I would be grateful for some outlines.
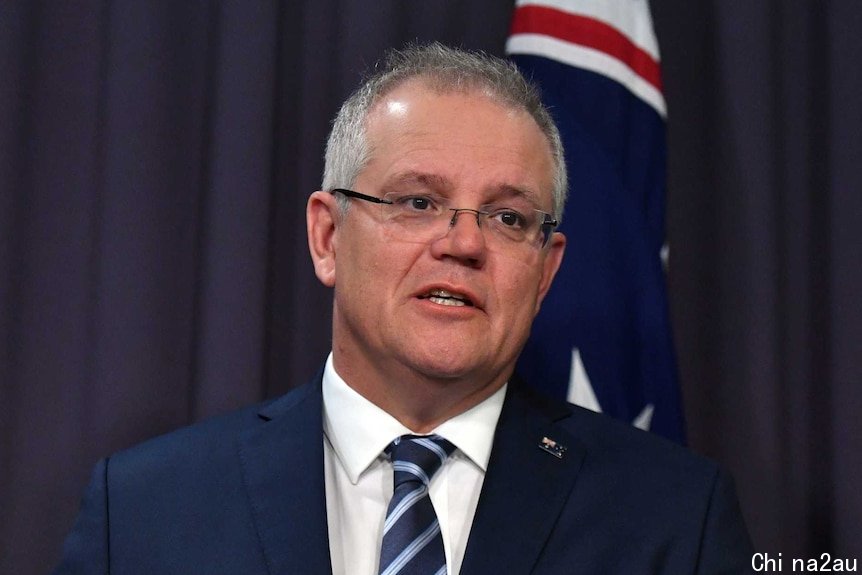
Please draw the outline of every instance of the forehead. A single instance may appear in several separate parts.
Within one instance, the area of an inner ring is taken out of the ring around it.
[[[421,80],[412,80],[388,92],[372,108],[367,118],[366,130],[371,158],[357,180],[378,187],[407,174],[428,174],[427,180],[455,190],[463,189],[487,195],[497,190],[523,190],[535,196],[540,203],[549,208],[551,202],[554,167],[550,144],[532,117],[525,111],[503,104],[481,90],[442,90]]]

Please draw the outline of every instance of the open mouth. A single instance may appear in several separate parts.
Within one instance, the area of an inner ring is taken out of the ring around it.
[[[473,303],[466,295],[441,289],[432,289],[426,294],[418,296],[421,299],[427,299],[436,304],[447,306],[465,306],[474,307]]]

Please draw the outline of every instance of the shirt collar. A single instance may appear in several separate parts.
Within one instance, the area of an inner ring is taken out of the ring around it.
[[[335,371],[331,352],[325,364],[322,384],[324,420],[324,432],[353,484],[357,483],[361,474],[371,465],[394,438],[413,432],[389,414],[352,389]],[[451,442],[484,472],[487,467],[493,442],[494,433],[502,408],[507,386],[504,385],[492,395],[474,407],[442,423],[432,432],[440,435]]]

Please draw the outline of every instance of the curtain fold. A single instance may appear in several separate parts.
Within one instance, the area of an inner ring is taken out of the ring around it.
[[[747,520],[758,550],[805,558],[829,552],[842,557],[858,557],[862,551],[858,530],[862,501],[857,489],[862,431],[856,413],[862,403],[862,355],[859,348],[862,305],[848,294],[862,288],[859,268],[862,215],[860,204],[860,76],[850,70],[862,47],[857,33],[862,15],[859,5],[847,2],[813,3],[801,1],[785,2],[722,3],[694,6],[684,2],[654,3],[656,22],[663,49],[666,89],[669,102],[669,186],[670,288],[691,444],[728,465],[734,471]]]

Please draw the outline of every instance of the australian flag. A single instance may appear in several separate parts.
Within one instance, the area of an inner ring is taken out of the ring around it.
[[[594,410],[603,412],[682,443],[684,427],[669,317],[663,261],[666,256],[664,231],[666,142],[665,137],[666,108],[661,85],[658,49],[647,0],[518,0],[506,51],[524,73],[537,84],[561,131],[569,175],[569,198],[560,230],[569,238],[563,265],[534,324],[532,334],[519,361],[518,371],[525,379],[546,392]]]

